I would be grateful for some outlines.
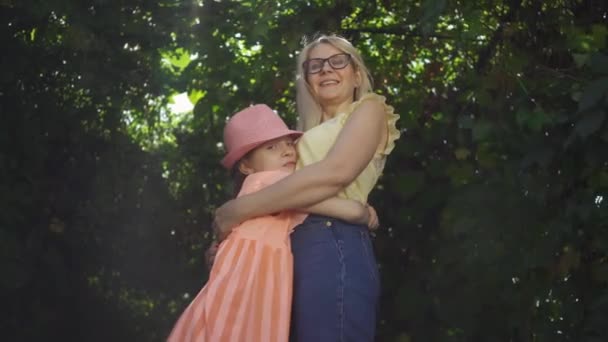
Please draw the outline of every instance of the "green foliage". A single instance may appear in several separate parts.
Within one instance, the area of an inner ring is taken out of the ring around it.
[[[400,115],[403,134],[371,199],[384,225],[374,240],[383,278],[383,295],[379,320],[378,341],[604,341],[608,336],[604,323],[608,317],[608,160],[608,52],[607,5],[600,1],[291,1],[7,1],[0,1],[3,51],[0,76],[0,262],[3,274],[0,289],[5,307],[0,326],[13,340],[163,341],[178,315],[207,278],[201,257],[211,238],[209,226],[212,209],[231,195],[228,175],[220,168],[222,128],[228,115],[252,103],[269,103],[291,124],[295,123],[293,71],[302,36],[332,31],[348,36],[363,53],[378,92],[384,94]],[[186,94],[194,109],[185,113],[171,111],[177,94]]]

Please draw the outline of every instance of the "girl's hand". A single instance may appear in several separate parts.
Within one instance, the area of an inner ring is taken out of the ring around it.
[[[219,242],[223,241],[232,231],[232,229],[236,226],[241,222],[238,216],[237,208],[234,204],[234,200],[230,200],[220,207],[215,211],[214,220],[212,225],[216,235]]]
[[[376,211],[371,205],[367,204],[366,203],[366,208],[368,211],[368,220],[367,225],[371,231],[375,231],[379,226],[379,219],[377,215]]]

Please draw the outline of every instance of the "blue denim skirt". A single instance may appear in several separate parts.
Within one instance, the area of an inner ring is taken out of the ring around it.
[[[291,235],[292,250],[294,257],[294,284],[291,331],[291,342],[362,342],[374,341],[377,309],[380,290],[378,270],[367,227],[348,223],[338,219],[317,215],[310,215]]]

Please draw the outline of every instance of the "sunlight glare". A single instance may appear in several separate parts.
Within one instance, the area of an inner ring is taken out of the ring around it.
[[[176,114],[185,113],[189,112],[193,110],[194,106],[190,100],[187,93],[186,92],[179,94],[172,97],[173,103],[167,104],[171,112]]]

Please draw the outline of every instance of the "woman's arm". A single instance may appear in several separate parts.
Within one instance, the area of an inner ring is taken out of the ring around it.
[[[333,146],[323,160],[305,167],[280,181],[255,193],[239,197],[226,203],[215,211],[215,217],[216,223],[221,230],[228,230],[245,220],[254,217],[290,209],[305,208],[336,195],[343,188],[352,182],[370,162],[384,137],[387,125],[383,105],[375,101],[363,101],[350,116]]]
[[[306,208],[300,209],[300,211],[327,216],[343,220],[351,223],[360,224],[367,224],[369,220],[369,211],[366,206],[357,201],[353,200],[344,199],[336,197],[332,197],[323,201]]]

